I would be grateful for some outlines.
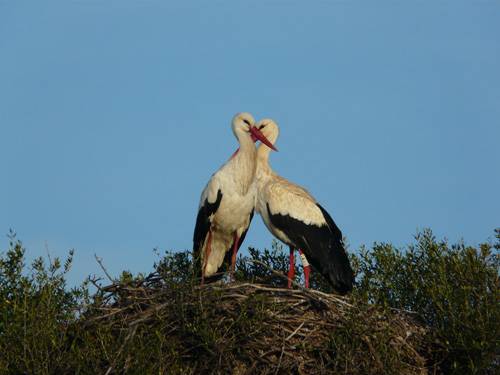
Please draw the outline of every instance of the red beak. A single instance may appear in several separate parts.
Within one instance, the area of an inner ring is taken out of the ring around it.
[[[276,147],[270,142],[258,128],[252,126],[250,129],[252,139],[256,142],[258,140],[270,148],[275,151],[278,151]]]

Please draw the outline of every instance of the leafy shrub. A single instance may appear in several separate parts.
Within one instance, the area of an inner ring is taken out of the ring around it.
[[[372,250],[361,249],[359,259],[359,284],[355,293],[376,304],[394,308],[407,310],[417,313],[424,324],[431,328],[428,339],[433,346],[430,361],[440,368],[444,374],[465,374],[494,373],[498,368],[500,357],[499,345],[500,331],[500,284],[499,280],[500,258],[497,250],[500,245],[500,230],[496,229],[497,244],[483,244],[476,248],[461,243],[451,246],[445,241],[437,241],[430,229],[416,235],[416,243],[402,250],[386,243],[375,244]]]
[[[276,241],[273,241],[271,249],[264,249],[263,251],[250,247],[248,250],[250,256],[240,256],[237,261],[235,276],[238,281],[247,281],[266,284],[278,287],[287,287],[287,280],[283,277],[288,273],[289,261],[288,252],[283,251],[283,246]],[[298,270],[297,279],[302,276],[301,270]]]
[[[25,272],[25,251],[21,242],[15,239],[15,234],[11,232],[9,236],[9,248],[4,256],[0,260],[0,373],[27,373],[40,374],[49,373],[51,368],[65,356],[65,344],[67,340],[67,326],[76,320],[77,316],[74,312],[75,308],[88,298],[88,289],[84,286],[68,290],[66,285],[65,276],[71,267],[74,252],[70,251],[68,258],[62,264],[59,258],[50,259],[48,264],[41,258],[34,259],[29,272]]]

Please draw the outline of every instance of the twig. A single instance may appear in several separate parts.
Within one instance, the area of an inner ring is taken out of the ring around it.
[[[285,344],[283,344],[282,347],[281,353],[279,358],[278,365],[275,372],[275,375],[278,374],[279,370],[280,369],[283,356],[283,355],[285,351]]]
[[[117,360],[123,351],[123,350],[130,339],[135,335],[137,328],[137,326],[136,325],[126,337],[115,358],[110,366],[106,372],[105,375],[109,375],[113,370],[116,364]]]
[[[107,277],[113,284],[116,283],[116,280],[113,279],[108,272],[104,266],[102,262],[102,258],[98,257],[95,253],[94,255],[96,260]]]
[[[256,259],[251,259],[252,262],[260,265],[267,269],[267,270],[271,271],[272,274],[288,281],[289,280],[290,280],[293,285],[296,286],[301,289],[304,289],[301,285],[293,280],[289,279],[288,277],[273,269],[266,264]]]
[[[297,329],[284,340],[287,341],[291,339],[303,326],[305,323],[305,321],[303,321]]]

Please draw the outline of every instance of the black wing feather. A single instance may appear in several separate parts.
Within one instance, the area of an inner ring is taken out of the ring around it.
[[[280,230],[285,233],[292,243],[288,243],[288,245],[298,249],[302,249],[311,265],[326,278],[339,293],[344,294],[348,292],[352,289],[353,281],[353,272],[346,252],[343,245],[341,232],[329,214],[318,204],[327,224],[328,225],[319,226],[311,224],[308,225],[303,222],[288,215],[276,214],[272,214],[268,203],[267,208],[270,220],[273,225]]]
[[[210,216],[214,214],[218,209],[220,205],[223,195],[220,188],[217,193],[216,201],[212,203],[208,203],[208,197],[198,211],[194,233],[193,238],[193,257],[198,260],[201,258],[200,253],[206,237],[211,226]]]

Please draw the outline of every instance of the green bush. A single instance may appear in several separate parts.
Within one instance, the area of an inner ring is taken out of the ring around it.
[[[430,229],[416,235],[416,243],[404,249],[398,249],[387,243],[375,244],[371,252],[362,247],[359,257],[359,281],[355,293],[375,304],[415,312],[424,324],[431,328],[428,339],[432,346],[429,361],[439,367],[442,372],[448,374],[469,374],[496,373],[500,359],[500,329],[499,280],[500,258],[498,252],[500,245],[500,230],[496,229],[497,244],[482,244],[477,248],[466,246],[463,242],[451,246],[445,241],[437,241]]]
[[[49,259],[48,265],[42,258],[38,258],[33,261],[30,269],[26,271],[25,252],[21,242],[15,239],[15,235],[11,231],[10,236],[9,249],[0,260],[0,373],[22,374],[20,373],[43,374],[50,373],[52,368],[66,356],[67,326],[77,319],[76,308],[88,299],[88,289],[84,286],[69,290],[66,284],[65,277],[71,266],[73,259],[73,251],[70,251],[68,258],[62,264],[59,258]]]

